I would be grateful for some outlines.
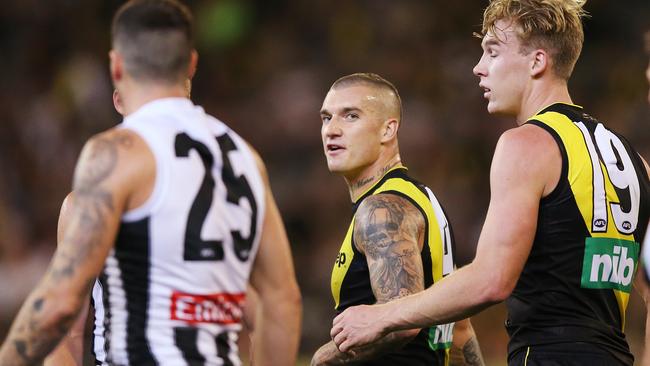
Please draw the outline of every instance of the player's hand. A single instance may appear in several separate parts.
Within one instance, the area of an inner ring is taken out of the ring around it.
[[[349,308],[337,316],[333,321],[333,326],[330,333],[333,340],[341,352],[348,352],[355,348],[366,345],[375,341],[384,336],[387,332],[383,322],[385,309],[385,305],[374,305],[372,306],[364,305]]]

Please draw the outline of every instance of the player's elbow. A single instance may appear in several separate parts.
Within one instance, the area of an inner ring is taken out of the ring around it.
[[[511,294],[514,289],[515,283],[513,282],[497,278],[487,284],[483,293],[483,302],[490,305],[499,303],[505,301]]]
[[[486,270],[479,265],[473,264],[476,265],[474,273],[475,274],[473,283],[475,284],[474,293],[478,294],[477,298],[480,305],[491,305],[502,302],[510,296],[516,284],[516,280],[510,279],[505,272],[493,269]]]
[[[397,338],[401,341],[399,342],[405,345],[415,339],[421,330],[422,329],[414,329],[405,330],[397,332],[396,331]]]
[[[79,296],[69,294],[64,291],[58,290],[51,290],[40,296],[34,296],[32,303],[32,308],[42,314],[42,323],[45,329],[56,329],[69,328],[77,317],[84,302]]]
[[[74,319],[78,315],[81,308],[84,303],[85,302],[75,295],[59,295],[54,298],[52,310],[55,315],[61,320],[68,319]]]
[[[472,291],[477,294],[476,298],[478,302],[476,305],[486,305],[488,306],[502,302],[508,298],[514,289],[517,281],[518,277],[509,275],[509,271],[504,268],[494,268],[494,266],[481,261],[475,261],[467,267],[470,272],[468,275],[472,277]]]
[[[273,288],[260,290],[259,291],[260,300],[264,308],[270,311],[297,314],[301,312],[302,308],[302,299],[300,291],[296,281],[293,279],[282,284],[282,287],[274,286]]]
[[[302,309],[302,297],[297,282],[292,281],[285,291],[285,296],[287,305],[295,311],[299,313]]]

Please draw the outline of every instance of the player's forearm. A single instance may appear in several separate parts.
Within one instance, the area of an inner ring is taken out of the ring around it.
[[[416,336],[420,329],[416,330],[407,330],[390,333],[373,343],[356,349],[352,352],[344,353],[339,351],[334,342],[330,341],[319,349],[315,354],[312,360],[311,366],[328,366],[353,364],[357,362],[365,361],[377,358],[386,353],[394,351],[399,349],[412,340]]]
[[[72,328],[57,347],[45,358],[43,366],[81,366],[83,363],[83,341],[88,309],[88,301],[86,301],[82,310]]]
[[[255,339],[253,343],[256,366],[261,365],[283,366],[295,365],[300,333],[302,308],[300,295],[296,287],[296,291],[291,291],[285,296],[279,296],[272,299],[264,299],[260,293],[261,316],[255,325]]]
[[[324,366],[343,365],[350,362],[352,358],[352,353],[344,353],[340,352],[332,340],[319,348],[316,352],[312,358],[311,362],[311,366]]]
[[[650,306],[649,308],[647,299],[646,298],[646,309],[645,332],[645,347],[643,350],[643,362],[640,363],[643,365],[650,365]],[[643,276],[643,274],[640,275]]]
[[[50,353],[70,329],[83,302],[71,299],[67,301],[54,301],[54,296],[38,289],[30,295],[21,309],[4,344],[0,350],[0,365],[9,366],[37,365]]]
[[[423,328],[438,324],[445,324],[469,317],[492,305],[501,301],[507,296],[508,291],[503,289],[502,285],[490,275],[485,273],[481,274],[481,270],[471,264],[451,274],[424,291],[386,304],[381,305],[384,309],[382,318],[377,321],[382,321],[385,329],[389,332],[397,330]]]
[[[473,336],[465,342],[461,348],[457,350],[459,354],[457,358],[452,358],[450,364],[452,366],[485,366],[485,365],[479,345],[478,341],[475,336]]]
[[[74,351],[72,351],[67,342],[67,336],[52,353],[50,353],[43,362],[43,366],[79,366],[83,364],[78,360],[82,357],[73,355]]]

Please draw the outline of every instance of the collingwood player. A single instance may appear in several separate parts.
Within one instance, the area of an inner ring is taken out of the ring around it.
[[[123,124],[90,139],[83,150],[76,168],[72,194],[62,236],[49,269],[23,305],[0,352],[1,365],[37,365],[59,342],[76,318],[97,278],[99,285],[92,289],[94,304],[104,332],[95,333],[95,353],[97,365],[178,365],[183,364],[240,365],[236,344],[248,282],[258,292],[260,309],[256,325],[255,359],[258,364],[294,365],[298,345],[301,305],[288,243],[260,158],[241,138],[220,121],[208,115],[187,98],[186,81],[194,72],[198,56],[192,48],[192,20],[188,10],[174,0],[135,0],[122,6],[113,20],[113,49],[110,53],[111,76],[120,96],[125,117]]]

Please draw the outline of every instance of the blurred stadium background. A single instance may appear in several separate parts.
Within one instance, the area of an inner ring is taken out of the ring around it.
[[[304,319],[301,350],[305,360],[327,339],[333,313],[329,284],[330,271],[350,217],[349,197],[343,179],[329,174],[321,150],[319,108],[330,83],[341,75],[360,71],[377,72],[395,83],[404,99],[405,117],[401,135],[402,158],[414,176],[432,187],[449,214],[457,240],[457,260],[461,265],[471,261],[489,199],[488,175],[491,156],[499,135],[514,125],[512,120],[488,116],[478,83],[471,71],[481,54],[479,42],[471,33],[480,30],[482,11],[488,1],[400,1],[199,0],[186,2],[195,13],[199,64],[191,99],[230,125],[257,148],[267,163],[272,185],[290,237],[304,303]],[[84,141],[93,134],[117,124],[120,120],[112,105],[107,53],[110,47],[109,27],[112,14],[123,1],[38,0],[7,0],[0,11],[0,109],[3,115],[0,129],[0,340],[4,337],[21,302],[44,271],[55,245],[55,230],[59,206],[69,190],[75,161]],[[650,117],[644,72],[648,59],[643,50],[642,33],[650,27],[650,2],[646,0],[605,1],[591,0],[585,6],[592,16],[585,21],[586,42],[570,85],[575,102],[629,138],[646,159],[650,159]],[[496,306],[472,318],[488,365],[505,365],[507,336],[503,327],[504,306]],[[641,354],[645,311],[637,295],[633,297],[628,314],[627,333],[635,353]]]

